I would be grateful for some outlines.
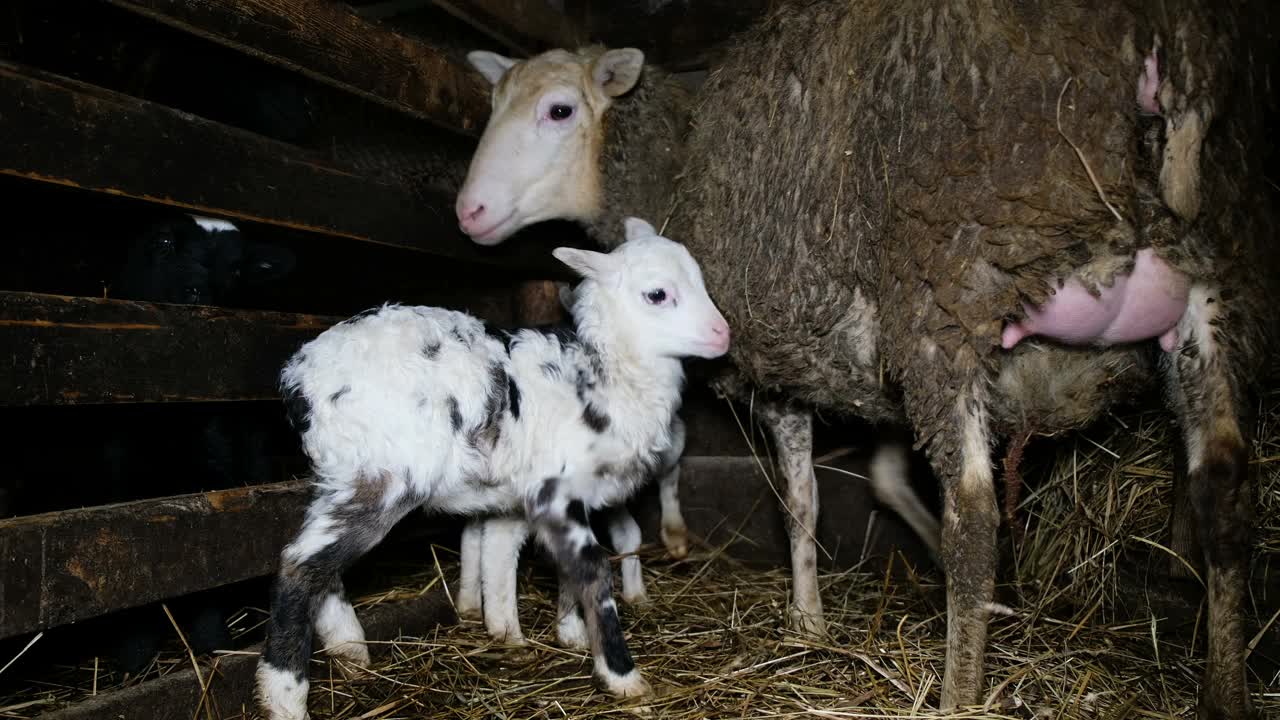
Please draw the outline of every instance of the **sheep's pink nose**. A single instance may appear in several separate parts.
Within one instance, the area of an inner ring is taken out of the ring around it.
[[[465,202],[459,201],[456,210],[460,228],[467,234],[472,234],[478,227],[485,217],[486,207],[484,204],[476,202]]]

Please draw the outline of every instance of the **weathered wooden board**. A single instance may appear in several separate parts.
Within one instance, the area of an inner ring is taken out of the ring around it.
[[[529,56],[550,48],[574,48],[583,41],[584,35],[568,17],[552,8],[545,0],[434,0],[434,4],[488,35],[520,55]]]
[[[278,397],[277,378],[281,366],[299,346],[342,318],[181,305],[154,305],[145,303],[0,291],[0,346],[7,349],[0,363],[0,405],[14,405],[272,399]]]
[[[399,185],[378,182],[326,162],[318,154],[149,102],[12,63],[0,63],[0,174],[92,190],[211,214],[411,249],[473,262],[517,264],[559,275],[564,271],[540,245],[515,242],[491,249],[475,246],[458,230],[450,194],[435,191],[424,201]]]
[[[117,6],[303,74],[324,83],[434,123],[449,130],[478,135],[488,115],[488,92],[480,78],[436,49],[362,19],[341,4],[332,0],[107,0]]]
[[[298,526],[309,495],[305,481],[290,482],[50,513],[0,521],[0,638],[51,627],[121,609],[267,574],[274,568],[280,551]]]
[[[255,671],[261,644],[248,649],[249,654],[218,657],[215,669],[206,667],[203,673],[208,684],[207,693],[191,668],[171,673],[159,679],[98,696],[76,705],[40,716],[48,720],[98,720],[102,718],[124,718],[128,720],[191,720],[200,706],[214,708],[213,718],[248,718],[254,710],[252,699]],[[438,589],[410,599],[379,604],[358,614],[375,660],[389,648],[385,643],[403,635],[424,635],[434,626],[455,624],[457,619],[445,591]],[[207,716],[202,710],[198,717]]]

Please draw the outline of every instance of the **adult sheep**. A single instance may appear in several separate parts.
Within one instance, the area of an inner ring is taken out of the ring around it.
[[[740,381],[793,400],[772,424],[793,441],[779,443],[789,482],[805,481],[811,406],[884,421],[909,421],[944,486],[943,556],[948,588],[948,644],[941,705],[948,709],[982,698],[984,648],[995,574],[997,524],[990,447],[997,434],[1059,431],[1082,426],[1159,378],[1182,428],[1186,452],[1177,475],[1187,501],[1172,523],[1179,550],[1204,568],[1209,600],[1207,664],[1200,717],[1242,719],[1250,713],[1242,606],[1248,549],[1247,419],[1253,382],[1277,335],[1266,309],[1277,301],[1272,203],[1259,168],[1267,135],[1260,131],[1266,68],[1252,33],[1268,25],[1263,2],[1213,9],[1188,2],[1041,5],[990,0],[910,1],[898,4],[821,0],[786,5],[731,43],[724,63],[704,85],[669,228],[701,261],[709,289],[736,330],[734,361]],[[577,217],[521,204],[529,217]],[[550,115],[533,136],[551,138]],[[540,186],[574,181],[551,173]]]

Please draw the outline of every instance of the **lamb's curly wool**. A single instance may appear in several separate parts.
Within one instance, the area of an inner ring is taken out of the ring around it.
[[[947,489],[943,559],[948,569],[948,661],[943,686],[943,706],[977,700],[994,571],[996,515],[989,457],[990,430],[1051,432],[1085,425],[1117,401],[1150,386],[1154,368],[1148,348],[1071,349],[1033,342],[1008,353],[999,344],[1004,321],[1047,299],[1059,278],[1073,274],[1094,290],[1130,268],[1136,251],[1149,246],[1193,286],[1177,349],[1158,360],[1167,392],[1189,442],[1189,479],[1202,541],[1210,577],[1209,662],[1203,717],[1243,717],[1248,706],[1239,607],[1249,488],[1241,482],[1249,387],[1276,338],[1277,259],[1271,203],[1259,166],[1267,136],[1259,122],[1268,86],[1263,53],[1270,8],[1260,1],[1221,8],[1192,2],[1032,3],[999,0],[817,1],[786,4],[735,41],[701,93],[670,230],[702,260],[708,286],[735,330],[734,363],[750,385],[877,421],[906,415]],[[1141,115],[1134,88],[1153,50],[1162,69],[1158,120]]]

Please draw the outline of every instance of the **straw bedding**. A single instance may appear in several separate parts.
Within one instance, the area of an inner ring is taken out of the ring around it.
[[[514,648],[492,644],[478,622],[440,628],[428,637],[401,637],[370,675],[346,681],[336,669],[313,682],[310,706],[314,720],[644,717],[663,718],[878,718],[935,717],[945,646],[945,606],[941,575],[932,567],[914,568],[895,555],[822,578],[831,637],[823,643],[803,640],[785,629],[788,572],[748,566],[704,546],[683,562],[666,562],[653,545],[643,548],[651,606],[622,609],[631,648],[659,696],[648,702],[611,700],[591,687],[587,655],[558,648],[554,642],[555,582],[544,560],[534,563],[522,578],[520,608],[530,647]],[[1168,582],[1167,530],[1174,431],[1165,413],[1152,410],[1111,418],[1086,432],[1041,443],[1022,468],[1028,485],[1018,511],[1025,537],[1006,553],[987,655],[989,702],[987,709],[954,716],[969,718],[1192,718],[1204,649],[1203,608],[1192,579],[1184,591]],[[1249,625],[1257,632],[1251,661],[1254,702],[1263,717],[1280,717],[1280,578],[1280,391],[1263,398],[1256,430],[1257,530]],[[85,694],[93,668],[69,667],[34,694],[0,700],[0,717],[33,717],[49,705],[11,706],[41,697],[67,699]],[[440,563],[388,591],[356,603],[369,605],[456,581],[457,568],[439,551]],[[189,665],[189,657],[163,658],[152,674]],[[119,680],[99,675],[99,693]],[[257,613],[242,615],[246,631]]]

